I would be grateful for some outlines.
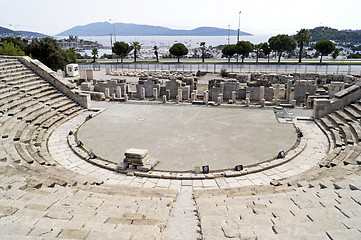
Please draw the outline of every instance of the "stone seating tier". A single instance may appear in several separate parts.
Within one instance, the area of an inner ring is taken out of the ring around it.
[[[55,163],[49,155],[47,151],[45,142],[51,131],[52,127],[71,118],[83,109],[62,94],[50,84],[29,69],[18,60],[6,60],[0,62],[0,84],[2,93],[0,97],[0,107],[4,109],[0,118],[0,133],[3,140],[2,146],[9,159],[19,162],[23,161],[29,164],[33,164],[35,159],[38,164],[54,165]]]
[[[70,171],[56,163],[48,151],[46,142],[53,130],[84,111],[50,85],[46,92],[31,90],[32,95],[20,98],[17,91],[0,80],[0,90],[10,90],[0,95],[1,107],[12,104],[11,112],[3,111],[0,115],[0,134],[6,132],[9,137],[0,139],[0,239],[116,239],[120,238],[129,239],[227,239],[231,238],[250,239],[361,239],[361,211],[361,171],[359,165],[361,164],[359,136],[360,122],[344,110],[353,121],[349,121],[339,113],[332,117],[326,116],[327,121],[318,121],[332,144],[329,153],[324,159],[325,165],[315,166],[300,174],[289,174],[286,178],[272,181],[273,185],[241,187],[240,188],[194,191],[192,195],[192,184],[196,184],[198,180],[176,180],[182,182],[182,191],[153,188],[140,188],[123,185],[109,185],[94,177],[82,175],[75,171]],[[24,66],[17,60],[9,58],[4,59],[0,58],[0,76],[2,70],[10,71],[23,70]],[[130,174],[123,179],[129,182],[135,178],[140,184],[144,179]],[[318,154],[316,149],[308,149],[304,156],[313,156]],[[238,176],[225,179],[230,183],[245,176]],[[42,82],[32,83],[23,87],[28,89]],[[350,106],[355,113],[361,114],[356,106]],[[165,182],[171,179],[160,179]],[[63,100],[68,104],[62,105]],[[352,137],[353,143],[348,142]]]

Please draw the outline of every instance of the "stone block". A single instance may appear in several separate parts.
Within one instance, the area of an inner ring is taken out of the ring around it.
[[[136,165],[143,165],[147,164],[150,159],[149,155],[147,155],[141,158],[134,158],[126,157],[124,160],[124,162],[129,164]]]
[[[261,106],[264,107],[265,105],[265,99],[261,99]]]
[[[137,170],[146,172],[151,170],[159,161],[158,160],[154,158],[150,158],[148,162],[146,164],[137,166]]]
[[[126,157],[135,158],[141,158],[145,157],[148,153],[148,150],[144,149],[140,149],[130,148],[126,150],[124,154]]]
[[[222,99],[223,98],[219,97],[217,99],[217,105],[221,105],[222,103]]]
[[[117,169],[122,170],[124,170],[128,168],[129,166],[129,164],[124,162],[120,162],[117,166]]]

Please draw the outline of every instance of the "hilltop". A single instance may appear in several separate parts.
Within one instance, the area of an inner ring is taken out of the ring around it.
[[[361,30],[339,30],[328,27],[317,27],[313,29],[310,29],[310,33],[311,41],[316,42],[320,40],[331,40],[339,42],[355,44],[361,44]]]
[[[10,29],[6,28],[0,26],[0,36],[10,35],[19,36],[34,37],[43,38],[48,36],[46,35],[41,33],[28,31],[14,31]]]

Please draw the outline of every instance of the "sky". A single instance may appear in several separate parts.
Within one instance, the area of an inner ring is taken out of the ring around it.
[[[49,0],[0,0],[0,26],[16,30],[34,31],[50,35],[54,35],[78,25],[84,25],[95,22],[113,21],[118,22],[154,25],[168,27],[176,29],[192,29],[204,26],[225,28],[238,29],[240,15],[240,29],[251,34],[294,34],[303,27],[309,29],[319,26],[326,26],[339,29],[361,29],[361,18],[359,14],[361,7],[361,0],[355,0],[243,0],[121,0],[63,0],[59,1]]]

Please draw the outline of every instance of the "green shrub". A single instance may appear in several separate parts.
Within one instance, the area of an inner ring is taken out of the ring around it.
[[[228,74],[227,69],[223,69],[223,67],[220,71],[221,76],[224,77],[229,77],[229,72]]]

